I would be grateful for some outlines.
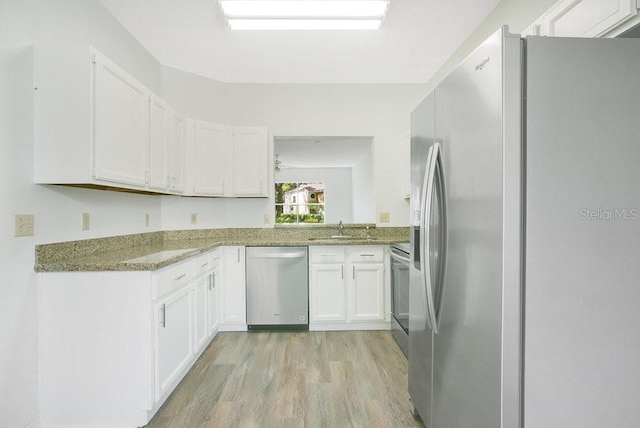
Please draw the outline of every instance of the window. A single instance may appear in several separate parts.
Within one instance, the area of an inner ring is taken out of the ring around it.
[[[324,183],[318,182],[311,182],[295,183],[286,182],[275,184],[275,208],[276,212],[275,219],[275,224],[283,224],[290,223],[294,224],[303,223],[324,223]]]

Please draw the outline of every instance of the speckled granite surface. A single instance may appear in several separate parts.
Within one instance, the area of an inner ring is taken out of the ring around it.
[[[91,271],[141,271],[156,270],[220,246],[231,245],[254,246],[347,245],[386,245],[396,242],[409,242],[409,227],[377,227],[365,224],[352,225],[346,224],[344,234],[350,238],[331,239],[337,232],[335,225],[304,227],[251,228],[233,229],[207,229],[164,231],[39,245],[36,246],[35,263],[35,272]],[[190,249],[160,261],[138,262],[126,262],[130,260],[165,251],[179,250]],[[370,227],[371,240],[366,238],[366,226]]]

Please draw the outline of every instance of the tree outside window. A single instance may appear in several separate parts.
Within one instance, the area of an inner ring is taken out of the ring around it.
[[[295,183],[285,182],[275,184],[275,207],[276,211],[275,220],[276,224],[283,224],[290,223],[294,224],[303,223],[324,223],[324,212],[325,208],[324,199],[324,183],[320,182],[309,182]]]

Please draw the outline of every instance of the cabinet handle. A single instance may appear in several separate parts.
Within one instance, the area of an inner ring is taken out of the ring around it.
[[[344,279],[344,265],[341,265],[341,278]]]
[[[360,257],[373,257],[376,255],[372,254],[360,254]]]
[[[175,281],[178,281],[184,278],[188,274],[184,273],[174,278]]]
[[[353,265],[352,268],[352,278],[355,279],[355,265]]]
[[[240,248],[238,248],[237,251],[237,262],[240,263]]]
[[[203,264],[202,263],[201,268],[205,268],[209,263],[207,262]]]
[[[216,277],[215,273],[213,273],[211,274],[212,280],[212,288],[215,288],[216,286]]]
[[[166,306],[167,305],[163,304],[162,305],[159,310],[161,310],[160,311],[161,318],[160,323],[163,329],[164,328],[166,327]]]

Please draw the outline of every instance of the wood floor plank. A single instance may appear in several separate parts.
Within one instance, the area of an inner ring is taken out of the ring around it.
[[[219,333],[147,427],[152,428],[281,427],[425,427],[411,416],[407,387],[407,361],[388,331],[355,331],[351,332],[297,332]]]

